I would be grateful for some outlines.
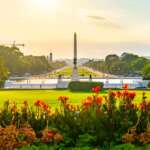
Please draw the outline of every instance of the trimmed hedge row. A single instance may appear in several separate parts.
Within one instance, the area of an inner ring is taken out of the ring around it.
[[[100,87],[103,88],[103,83],[101,82],[88,82],[90,81],[86,82],[77,81],[74,81],[70,82],[68,87],[70,91],[76,92],[83,91],[91,91],[92,87],[98,86],[102,86]]]

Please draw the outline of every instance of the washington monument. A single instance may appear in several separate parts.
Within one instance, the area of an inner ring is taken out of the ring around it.
[[[78,74],[77,61],[77,35],[78,34],[74,33],[74,52],[73,65],[72,77],[72,81],[78,81],[79,79]]]

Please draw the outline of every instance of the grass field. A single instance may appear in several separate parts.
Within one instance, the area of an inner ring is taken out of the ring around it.
[[[68,90],[0,90],[0,106],[2,106],[4,102],[4,101],[8,100],[12,103],[15,102],[19,105],[25,100],[26,100],[31,104],[33,104],[35,100],[39,100],[37,99],[43,100],[48,103],[53,107],[57,107],[59,103],[58,102],[57,100],[59,96],[68,96],[70,98],[70,102],[74,104],[79,104],[88,96],[92,95],[92,93],[82,92],[71,92]],[[137,97],[136,95],[135,102],[136,103],[140,103],[143,91],[136,91]],[[146,91],[147,96],[149,99],[150,101],[150,91]],[[105,94],[100,94],[103,95]]]
[[[56,72],[50,74],[49,77],[58,77],[58,75],[63,75],[65,77],[70,77],[72,74],[72,68],[70,67],[68,67],[60,71]],[[92,71],[90,71],[86,69],[83,67],[78,67],[78,72],[79,76],[88,77],[91,75],[94,77],[100,77],[100,75]]]

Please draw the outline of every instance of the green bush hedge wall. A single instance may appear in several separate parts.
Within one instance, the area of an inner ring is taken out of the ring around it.
[[[68,87],[70,91],[78,92],[79,91],[91,91],[92,87],[99,86],[101,86],[103,89],[103,83],[101,82],[83,82],[77,81],[73,81],[69,83],[69,87]]]

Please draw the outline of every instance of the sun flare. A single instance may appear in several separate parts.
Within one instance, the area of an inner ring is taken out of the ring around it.
[[[57,9],[60,4],[60,0],[32,0],[33,2],[33,6],[34,4],[37,8],[41,9],[45,9],[43,10],[48,9],[54,10]]]

